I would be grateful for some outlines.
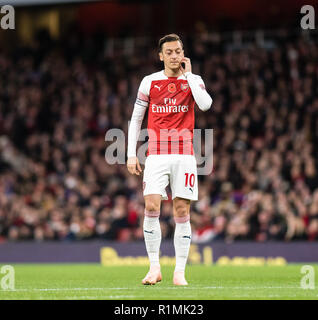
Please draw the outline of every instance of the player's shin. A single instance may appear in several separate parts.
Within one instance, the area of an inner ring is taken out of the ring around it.
[[[159,267],[160,265],[159,260],[159,256],[161,240],[161,231],[159,219],[160,212],[156,212],[150,211],[145,210],[145,214],[143,226],[144,236],[146,248],[148,255],[150,263],[150,268],[155,267]]]
[[[175,249],[176,261],[175,272],[184,272],[186,264],[188,257],[191,241],[191,234],[190,215],[182,217],[174,217],[176,224],[174,238],[174,245]]]

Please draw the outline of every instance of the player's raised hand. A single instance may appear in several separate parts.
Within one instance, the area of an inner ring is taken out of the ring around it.
[[[181,59],[180,68],[183,74],[187,72],[192,72],[191,62],[189,58],[185,57]],[[182,66],[184,63],[184,67]]]
[[[138,176],[140,175],[142,171],[139,161],[137,157],[129,157],[127,161],[127,166],[129,173],[138,175]]]

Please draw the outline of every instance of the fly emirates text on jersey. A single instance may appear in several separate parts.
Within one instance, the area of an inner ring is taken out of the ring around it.
[[[176,105],[176,99],[168,98],[164,98],[164,105],[160,105],[152,104],[151,109],[152,107],[152,112],[157,113],[169,113],[174,112],[172,113],[184,112],[188,112],[189,108],[189,106],[187,105]]]

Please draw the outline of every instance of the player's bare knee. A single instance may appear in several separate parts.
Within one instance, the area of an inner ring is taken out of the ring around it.
[[[175,206],[175,208],[174,212],[175,216],[180,217],[184,217],[189,215],[189,210],[188,206],[182,205],[177,205],[179,206]]]
[[[145,199],[145,211],[148,212],[158,212],[160,211],[161,201],[161,196],[155,195],[148,195],[144,197]]]
[[[150,201],[146,201],[145,206],[146,211],[149,212],[159,212],[160,210],[160,204],[157,203],[153,201],[149,200]]]
[[[189,215],[190,213],[190,201],[185,199],[180,199],[176,198],[174,201],[173,205],[174,209],[174,215],[178,217],[184,217]]]

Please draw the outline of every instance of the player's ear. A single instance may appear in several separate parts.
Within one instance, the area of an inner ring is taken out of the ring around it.
[[[160,61],[163,61],[163,56],[162,52],[159,52],[159,57]]]

